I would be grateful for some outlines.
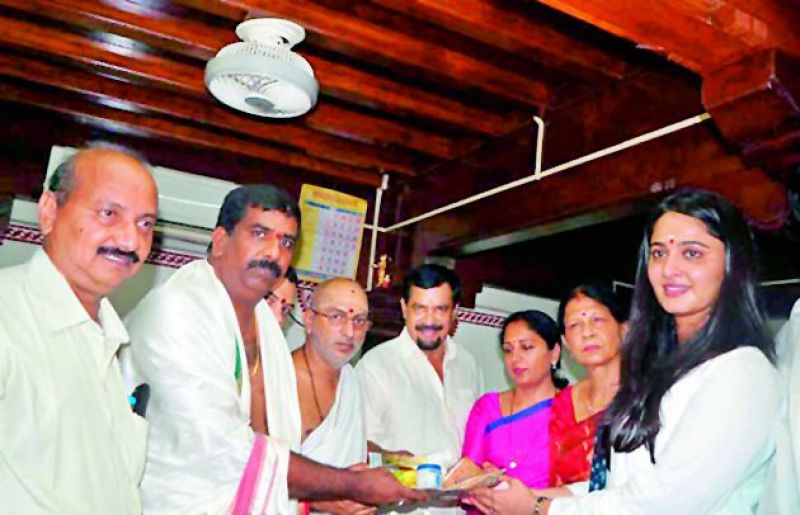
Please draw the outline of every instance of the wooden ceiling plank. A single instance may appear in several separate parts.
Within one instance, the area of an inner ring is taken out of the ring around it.
[[[439,0],[371,0],[379,5],[439,26],[447,30],[457,32],[491,46],[514,54],[532,58],[554,68],[577,67],[592,73],[577,73],[586,78],[601,76],[617,79],[624,78],[627,67],[624,61],[597,47],[593,46],[553,28],[547,26],[487,0],[460,0],[456,2],[443,2]],[[575,74],[574,68],[568,68],[566,72]]]
[[[504,117],[489,111],[473,107],[452,99],[432,93],[420,88],[409,87],[398,82],[361,71],[353,67],[334,62],[315,56],[306,55],[315,71],[323,93],[338,98],[355,102],[361,105],[386,110],[398,114],[414,114],[441,121],[466,129],[488,135],[497,136],[505,134],[517,127],[520,123],[519,119]]]
[[[800,5],[780,0],[728,0],[727,3],[763,21],[767,26],[767,38],[770,45],[784,48],[795,54],[800,55],[800,32],[798,28],[800,24]]]
[[[378,169],[408,175],[413,174],[417,168],[415,161],[395,152],[379,151],[367,145],[347,141],[296,125],[283,124],[279,125],[241,116],[215,103],[204,102],[152,88],[131,87],[113,79],[95,76],[81,70],[65,68],[39,61],[26,59],[6,53],[0,53],[0,74],[93,96],[114,99],[121,99],[137,108],[168,115],[184,120],[205,124],[243,134],[249,137],[258,138],[301,149],[310,154],[351,166]]]
[[[60,59],[66,59],[116,77],[154,83],[161,87],[179,90],[184,93],[212,101],[205,88],[202,69],[173,61],[155,55],[127,50],[123,53],[111,45],[89,39],[78,34],[43,26],[24,20],[9,19],[0,17],[4,30],[0,31],[0,42],[15,47],[50,54]],[[313,112],[302,119],[302,123],[317,130],[356,141],[381,142],[410,148],[417,151],[438,157],[451,158],[455,156],[456,144],[453,140],[408,127],[400,123],[356,112],[320,104]],[[357,136],[354,127],[359,127],[364,136]],[[330,116],[330,111],[337,115]]]
[[[123,78],[155,82],[164,87],[175,89],[197,96],[207,97],[203,79],[203,70],[159,56],[116,47],[110,44],[93,40],[78,34],[43,26],[27,20],[11,19],[0,16],[2,27],[0,31],[0,43],[30,51],[41,52],[74,62],[98,71]]]
[[[442,137],[432,133],[409,129],[393,121],[364,116],[355,116],[352,112],[331,104],[318,104],[313,113],[305,118],[306,125],[320,131],[333,135],[365,143],[392,145],[411,148],[440,158],[449,159],[457,157],[458,153],[458,145],[451,139]]]
[[[116,2],[112,4],[89,0],[0,0],[0,5],[45,17],[70,23],[86,29],[108,31],[137,40],[143,41],[156,47],[206,60],[214,55],[224,45],[238,41],[233,31],[225,31],[192,19],[178,18],[129,2]]]
[[[264,16],[275,16],[295,20],[310,32],[320,36],[339,52],[362,58],[370,58],[373,62],[389,67],[395,63],[447,77],[453,82],[466,84],[526,105],[540,107],[549,104],[551,93],[546,83],[498,67],[471,56],[415,38],[387,27],[364,20],[356,19],[349,15],[305,0],[222,0],[225,4],[251,10],[251,15]]]
[[[175,3],[181,4],[196,10],[238,22],[245,20],[250,8],[244,8],[228,2],[222,2],[218,0],[179,0]]]
[[[636,42],[645,48],[649,48],[695,71],[699,72],[716,66],[746,53],[750,45],[741,38],[725,32],[725,26],[709,15],[704,18],[697,15],[697,0],[650,0],[645,6],[625,0],[598,2],[594,0],[541,0],[545,4],[614,34]],[[702,4],[711,4],[703,0]]]
[[[231,152],[305,170],[359,184],[378,186],[381,180],[379,175],[351,167],[340,165],[304,155],[274,148],[257,141],[223,135],[216,132],[187,126],[173,121],[121,110],[90,103],[75,97],[66,95],[54,95],[49,92],[0,81],[0,98],[19,103],[36,106],[68,115],[81,122],[117,131],[131,131],[135,134],[143,135],[187,143],[201,147],[215,149],[223,148]]]

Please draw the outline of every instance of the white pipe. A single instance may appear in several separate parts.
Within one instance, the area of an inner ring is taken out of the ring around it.
[[[371,291],[373,283],[373,275],[377,241],[377,235],[379,231],[379,218],[383,192],[388,188],[388,184],[389,174],[382,174],[382,182],[379,188],[376,189],[376,194],[373,213],[372,233],[370,247],[370,252],[368,264],[368,269],[367,286],[366,291]]]
[[[792,278],[788,279],[776,280],[765,281],[759,282],[758,285],[762,287],[777,286],[796,284],[800,284],[800,278]],[[615,280],[612,283],[612,289],[616,291],[617,286],[620,286],[633,289],[635,285]]]
[[[765,281],[759,283],[759,286],[777,286],[793,284],[800,284],[800,278],[794,278],[790,279]]]
[[[543,142],[545,129],[545,124],[543,120],[538,116],[533,115],[533,119],[537,126],[538,127],[537,134],[535,161],[534,175],[538,176],[541,172],[542,164]]]
[[[700,123],[711,118],[707,112],[641,135],[620,143],[561,164],[544,171],[533,174],[438,208],[385,228],[385,232],[389,232],[474,202],[541,179],[560,172],[595,160],[643,143]]]
[[[618,288],[618,287],[622,287],[630,289],[634,289],[634,285],[632,284],[616,280],[612,280],[612,291],[616,293]]]

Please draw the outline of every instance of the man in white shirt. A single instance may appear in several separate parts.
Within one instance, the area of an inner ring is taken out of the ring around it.
[[[775,339],[778,362],[778,371],[781,379],[785,401],[779,420],[776,438],[776,451],[759,508],[759,513],[765,515],[786,515],[800,513],[800,301],[796,301],[789,320],[778,333]]]
[[[156,185],[142,160],[122,148],[97,146],[79,151],[58,167],[38,203],[38,219],[45,243],[27,263],[0,271],[0,484],[2,511],[9,513],[96,513],[137,514],[141,512],[138,487],[145,459],[146,423],[129,409],[116,356],[117,349],[128,342],[127,332],[106,297],[139,270],[149,253],[157,210]]]
[[[439,265],[428,264],[409,270],[404,279],[401,306],[406,326],[399,336],[376,347],[363,356],[356,367],[364,397],[368,440],[377,448],[408,451],[416,455],[424,455],[446,467],[452,465],[460,456],[466,422],[471,408],[484,389],[482,376],[475,360],[466,350],[457,348],[449,336],[456,319],[456,310],[460,294],[460,281],[454,272]]]
[[[131,385],[146,381],[150,386],[148,458],[142,486],[143,507],[147,513],[295,513],[296,507],[289,497],[309,500],[351,497],[369,504],[419,496],[401,486],[385,471],[351,472],[325,467],[289,452],[300,450],[300,420],[294,371],[286,342],[278,324],[263,298],[285,274],[293,257],[300,224],[300,213],[297,204],[287,193],[269,184],[242,186],[228,193],[221,207],[208,258],[185,265],[141,301],[126,319],[133,344],[121,358]]]
[[[353,367],[348,363],[360,349],[370,326],[368,299],[362,287],[355,281],[345,278],[335,278],[322,283],[315,288],[304,315],[306,338],[305,344],[291,354],[296,372],[302,425],[303,441],[300,452],[304,456],[324,464],[340,467],[347,467],[366,461],[367,445],[362,399],[359,384]],[[351,501],[334,501],[314,504],[310,507],[316,511],[336,514],[355,513],[365,507]]]

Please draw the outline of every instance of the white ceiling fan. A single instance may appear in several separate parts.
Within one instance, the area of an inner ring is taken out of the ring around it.
[[[305,114],[316,104],[319,87],[311,66],[305,58],[292,51],[292,47],[304,39],[305,31],[300,25],[283,19],[265,18],[248,20],[238,25],[236,33],[242,41],[225,46],[207,64],[205,72],[205,83],[212,95],[225,104],[235,109],[259,116],[278,118],[288,118]]]

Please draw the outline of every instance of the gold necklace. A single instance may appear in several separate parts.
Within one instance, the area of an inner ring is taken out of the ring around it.
[[[321,424],[324,419],[316,391],[314,379],[312,370],[310,368],[307,356],[306,345],[303,345],[302,350],[303,359],[308,372],[311,384],[313,397],[318,416]]]
[[[260,363],[260,349],[257,353],[254,365],[252,368],[250,373],[253,378],[257,375],[259,369]]]

